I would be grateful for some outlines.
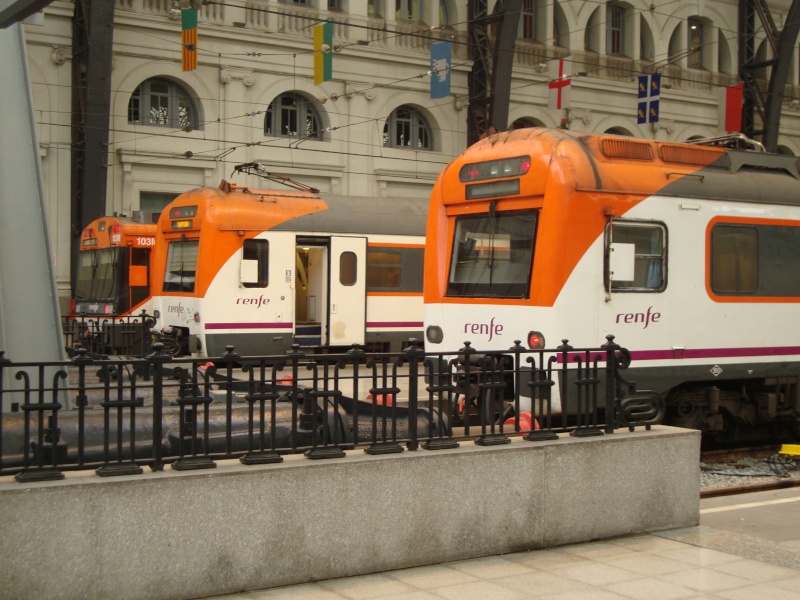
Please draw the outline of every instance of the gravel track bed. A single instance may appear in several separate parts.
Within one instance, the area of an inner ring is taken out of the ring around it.
[[[701,483],[701,489],[720,488],[749,485],[773,483],[788,480],[800,480],[800,463],[777,455],[773,455],[765,458],[744,458],[722,462],[712,463],[700,463]]]

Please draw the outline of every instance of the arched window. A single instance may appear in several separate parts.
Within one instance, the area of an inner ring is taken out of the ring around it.
[[[425,9],[424,0],[395,0],[395,19],[399,21],[405,20],[423,21],[422,16]]]
[[[633,137],[633,134],[628,130],[622,127],[611,127],[604,132],[610,134],[625,136]]]
[[[380,18],[384,16],[384,0],[368,0],[367,11],[368,17],[373,18]]]
[[[600,8],[596,8],[592,13],[585,29],[584,38],[584,50],[591,52],[599,52],[600,43],[601,21],[601,13]]]
[[[266,115],[264,129],[264,135],[286,137],[322,139],[322,122],[318,113],[311,101],[299,94],[288,92],[277,96],[269,106]]]
[[[688,61],[690,67],[702,68],[704,65],[704,54],[703,50],[704,44],[704,26],[703,22],[696,18],[690,18],[687,23],[688,33],[688,47],[690,52]]]
[[[129,102],[128,111],[128,122],[132,123],[176,128],[193,129],[198,128],[197,113],[195,106],[188,93],[178,84],[168,79],[160,78],[151,78],[140,84],[133,93]]]
[[[653,61],[655,54],[655,47],[653,35],[649,24],[644,16],[640,14],[640,49],[639,51],[641,60]]]
[[[514,121],[511,125],[510,129],[514,130],[518,129],[540,127],[546,126],[542,122],[530,117],[523,117]]]
[[[433,149],[433,140],[432,131],[426,120],[418,110],[410,106],[404,105],[392,112],[385,124],[383,134],[383,146],[402,148],[425,149],[429,150]]]
[[[625,7],[620,4],[613,2],[609,2],[606,7],[606,48],[607,54],[616,55],[626,55],[625,38],[625,15]]]
[[[553,37],[552,41],[553,45],[565,48],[569,48],[569,26],[567,18],[560,4],[556,2],[553,7]]]
[[[540,39],[540,25],[538,21],[538,14],[540,10],[538,0],[523,0],[518,28],[518,38],[532,41]]]

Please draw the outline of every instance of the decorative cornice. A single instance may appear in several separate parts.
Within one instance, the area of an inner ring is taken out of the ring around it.
[[[355,95],[362,95],[369,101],[375,99],[376,93],[373,85],[357,83],[350,83],[346,83],[345,94],[347,98],[351,98]]]
[[[246,86],[250,86],[254,84],[255,80],[253,73],[248,71],[232,70],[223,68],[220,73],[220,78],[222,83],[227,84],[233,81],[241,81]]]
[[[58,46],[54,46],[51,54],[51,58],[54,63],[58,65],[62,65],[68,60],[72,60],[72,53],[70,48]]]
[[[592,122],[593,116],[590,111],[586,110],[567,109],[568,113],[568,118],[569,124],[576,120],[581,121],[584,125],[588,125]]]

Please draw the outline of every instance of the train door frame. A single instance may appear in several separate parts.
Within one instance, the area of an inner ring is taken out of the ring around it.
[[[331,244],[329,272],[329,304],[328,308],[329,344],[333,346],[343,346],[355,344],[364,345],[366,341],[366,273],[368,240],[366,236],[331,236]],[[346,255],[354,255],[356,264],[351,263],[349,257],[346,266],[341,259]],[[343,274],[343,267],[347,272]]]
[[[348,346],[354,344],[364,344],[366,339],[366,279],[367,237],[363,236],[300,236],[296,237],[294,303],[295,310],[294,329],[295,341],[302,346]],[[343,284],[341,278],[341,256],[347,252],[355,255],[355,279],[352,284]]]
[[[325,237],[317,237],[297,236],[295,246],[293,320],[295,342],[303,346],[323,346],[327,344],[327,293],[329,274],[329,239]]]

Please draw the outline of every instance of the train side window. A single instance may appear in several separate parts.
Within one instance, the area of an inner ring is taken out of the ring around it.
[[[666,259],[667,243],[666,228],[663,224],[649,222],[645,223],[616,221],[608,225],[606,231],[606,289],[613,292],[660,292],[666,288]],[[624,262],[622,258],[625,254],[629,255],[628,268],[624,268]]]
[[[758,277],[758,233],[755,228],[730,225],[715,225],[711,232],[711,289],[717,293],[756,293]]]
[[[357,280],[357,257],[354,252],[346,251],[341,254],[339,260],[340,272],[339,274],[340,284],[344,286],[352,286],[356,284]]]
[[[423,248],[369,248],[367,256],[367,292],[399,292],[422,293],[422,273],[424,252]]]
[[[167,262],[163,291],[168,292],[193,292],[195,285],[199,240],[180,240],[169,243]]]
[[[243,287],[248,288],[263,288],[268,286],[269,241],[262,239],[246,239],[243,244],[243,250],[240,277]]]
[[[398,290],[401,285],[401,254],[397,251],[375,251],[369,250],[367,257],[367,289],[381,289]]]
[[[800,270],[796,269],[800,261],[800,222],[781,224],[756,220],[752,223],[715,223],[711,229],[709,243],[709,284],[713,293],[722,296],[748,296],[762,298],[800,298]]]

